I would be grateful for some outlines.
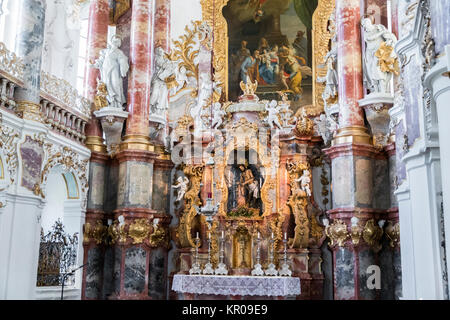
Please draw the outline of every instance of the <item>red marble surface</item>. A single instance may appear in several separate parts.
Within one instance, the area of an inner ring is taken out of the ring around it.
[[[99,51],[107,47],[107,39],[109,16],[109,7],[108,0],[92,0],[90,6],[89,17],[88,40],[88,45],[87,52],[88,62],[86,66],[85,89],[86,90],[85,95],[89,100],[93,101],[95,95],[97,90],[97,78],[99,78],[99,70],[90,66],[90,62],[94,62],[99,56]],[[86,136],[97,136],[102,137],[102,132],[100,123],[94,116],[92,119],[86,126]]]
[[[336,11],[337,15],[338,49],[339,98],[340,109],[339,118],[340,129],[351,126],[364,126],[364,121],[363,110],[359,107],[358,100],[363,98],[362,62],[361,47],[361,34],[360,23],[361,19],[360,6],[360,0],[336,1],[337,6]]]
[[[155,0],[155,9],[154,20],[155,18],[154,27],[154,43],[155,48],[157,47],[161,47],[167,52],[170,48],[170,25],[171,11],[170,0]]]
[[[131,36],[130,43],[130,69],[128,87],[128,108],[129,116],[127,122],[126,135],[134,134],[149,135],[149,102],[151,81],[152,47],[153,38],[152,33],[152,1],[148,0],[134,0],[132,6],[132,18],[130,32]]]

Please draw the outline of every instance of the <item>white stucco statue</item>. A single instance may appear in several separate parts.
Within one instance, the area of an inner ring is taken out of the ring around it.
[[[93,66],[96,68],[100,69],[101,81],[106,85],[108,105],[110,107],[122,109],[124,104],[126,103],[126,99],[123,88],[123,78],[127,75],[129,68],[128,58],[119,48],[121,45],[121,40],[117,36],[113,36],[108,47],[100,52],[100,57],[95,62]]]
[[[179,189],[178,194],[176,200],[177,202],[182,200],[188,188],[189,180],[187,177],[184,177],[184,180],[182,177],[178,177],[177,182],[177,184],[172,186],[172,188],[177,189]]]
[[[176,64],[167,57],[164,51],[160,46],[155,49],[155,68],[153,77],[151,83],[150,108],[151,113],[157,116],[164,117],[164,113],[168,108],[168,88],[166,82],[167,77],[175,76],[176,68]]]
[[[390,93],[390,81],[394,74],[388,70],[393,67],[395,55],[394,50],[390,50],[392,55],[391,57],[386,57],[385,55],[389,48],[393,48],[397,41],[396,36],[382,25],[377,24],[373,24],[369,18],[364,18],[361,23],[363,30],[363,37],[366,44],[366,48],[364,54],[364,81],[366,86],[370,91],[372,93]],[[383,51],[382,44],[385,48]]]
[[[213,117],[211,126],[213,129],[217,129],[222,125],[223,121],[223,117],[224,117],[226,113],[221,107],[221,103],[217,102],[213,104]]]
[[[304,191],[307,195],[309,198],[311,195],[310,185],[311,179],[311,174],[309,170],[303,170],[303,173],[301,177],[295,180],[295,181],[300,183],[300,189]]]
[[[325,145],[328,145],[331,141],[333,137],[334,132],[338,129],[338,125],[331,115],[327,114],[321,114],[319,117],[314,119],[315,125],[316,125],[315,129],[321,136],[324,141]]]
[[[279,128],[279,129],[283,128],[279,121],[278,115],[279,111],[277,107],[277,102],[274,100],[269,103],[266,103],[266,110],[268,113],[266,120],[272,130],[276,127],[275,126]]]

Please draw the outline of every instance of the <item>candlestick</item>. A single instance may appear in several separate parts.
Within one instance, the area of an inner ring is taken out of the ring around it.
[[[264,272],[260,263],[260,234],[258,231],[258,234],[256,242],[257,242],[256,247],[256,263],[254,266],[254,268],[251,273],[252,276],[263,276],[264,274]]]
[[[277,271],[273,262],[274,258],[274,245],[275,241],[273,238],[273,231],[272,233],[272,238],[268,241],[270,241],[270,243],[268,247],[269,255],[269,262],[268,267],[265,271],[265,275],[270,276],[276,276],[278,275],[278,271]]]
[[[224,232],[222,229],[222,236],[220,239],[219,261],[219,263],[216,269],[215,270],[215,274],[218,275],[227,275],[228,273],[227,267],[226,266],[223,261],[224,257],[224,243],[225,239],[224,236]]]
[[[200,274],[202,273],[199,262],[198,261],[198,250],[200,241],[199,237],[199,233],[197,231],[197,236],[195,240],[195,249],[194,262],[189,272],[191,275]]]
[[[289,266],[287,263],[287,245],[286,232],[285,234],[285,238],[283,242],[284,244],[284,261],[280,270],[279,271],[279,275],[282,276],[292,276],[292,271],[291,271]]]
[[[208,233],[208,262],[205,266],[203,272],[203,274],[207,275],[212,274],[214,274],[214,269],[212,268],[211,259],[211,229]]]

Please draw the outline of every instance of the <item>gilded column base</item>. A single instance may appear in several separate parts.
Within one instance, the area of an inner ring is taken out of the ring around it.
[[[144,135],[134,134],[130,134],[132,135],[126,135],[123,140],[123,141],[120,145],[120,151],[129,150],[137,150],[154,152],[155,151],[155,147],[150,143],[150,139],[148,136]]]
[[[351,127],[342,128],[337,130],[337,133],[332,142],[332,146],[340,145],[345,144],[356,144],[373,145],[373,140],[369,133],[368,129],[364,127],[358,126],[353,126]]]
[[[106,147],[104,143],[104,139],[102,137],[96,136],[87,136],[85,143],[86,147],[92,151],[93,152],[102,153],[106,153]]]
[[[166,152],[164,146],[156,145],[154,148],[154,152],[158,154],[157,158],[161,160],[171,160],[171,158],[170,154]]]
[[[44,120],[43,116],[41,112],[41,108],[40,104],[29,101],[19,101],[17,105],[17,107],[16,112],[19,117],[23,119],[36,121],[39,122],[43,122]]]

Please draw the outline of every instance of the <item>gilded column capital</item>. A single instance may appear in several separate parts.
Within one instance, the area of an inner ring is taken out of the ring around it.
[[[19,117],[23,119],[36,121],[41,123],[44,121],[43,116],[41,112],[41,108],[40,104],[33,102],[24,100],[22,101],[18,101],[17,106],[16,112]]]

